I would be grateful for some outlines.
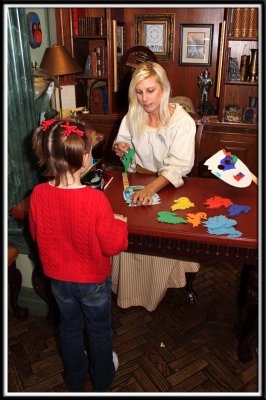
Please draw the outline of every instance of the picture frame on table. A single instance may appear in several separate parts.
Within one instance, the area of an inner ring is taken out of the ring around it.
[[[154,14],[150,15],[136,15],[136,46],[144,46],[150,49],[156,56],[158,60],[173,60],[174,27],[174,14]]]
[[[213,29],[213,24],[180,24],[180,65],[187,65],[210,66],[211,64],[212,51]]]

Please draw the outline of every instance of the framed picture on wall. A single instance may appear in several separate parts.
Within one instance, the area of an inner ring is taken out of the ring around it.
[[[154,14],[150,15],[136,15],[136,45],[148,47],[156,56],[158,60],[171,60],[173,57],[174,26],[174,14]]]
[[[117,56],[119,60],[124,53],[125,47],[125,27],[124,23],[117,22]]]
[[[212,45],[213,29],[213,24],[180,24],[180,65],[198,65],[211,66]]]

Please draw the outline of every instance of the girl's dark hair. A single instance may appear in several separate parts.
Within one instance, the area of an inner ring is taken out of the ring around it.
[[[84,123],[73,120],[57,120],[55,119],[42,122],[42,127],[38,127],[34,132],[32,141],[34,150],[37,156],[39,165],[41,166],[45,165],[53,174],[55,179],[55,185],[58,186],[62,178],[69,172],[73,175],[75,171],[76,171],[82,167],[84,154],[90,153],[92,141],[91,134],[91,129]]]

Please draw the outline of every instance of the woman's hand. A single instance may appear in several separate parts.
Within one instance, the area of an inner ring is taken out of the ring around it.
[[[164,176],[160,175],[154,180],[145,187],[142,189],[135,192],[134,193],[131,198],[133,204],[135,204],[139,206],[144,205],[149,205],[153,204],[153,194],[158,192],[163,188],[169,184],[169,182]]]
[[[154,192],[146,186],[142,189],[135,192],[134,193],[131,198],[133,204],[136,205],[140,206],[143,205],[150,205],[153,203],[153,199],[152,196]]]
[[[127,217],[125,217],[122,215],[118,214],[114,214],[114,218],[120,220],[124,222],[127,222]]]
[[[118,142],[114,145],[114,149],[117,156],[121,158],[122,156],[123,158],[124,154],[128,152],[130,148],[130,145],[128,143],[122,142]]]

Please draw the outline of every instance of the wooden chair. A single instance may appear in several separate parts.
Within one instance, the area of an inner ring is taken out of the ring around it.
[[[194,177],[198,177],[199,175],[200,153],[200,149],[201,141],[204,125],[207,123],[205,119],[198,116],[194,114],[189,113],[192,117],[194,120],[196,125],[195,146],[195,151],[194,164],[192,169],[188,176]],[[191,304],[195,304],[197,300],[197,296],[194,290],[193,289],[193,282],[195,278],[196,274],[196,272],[187,272],[185,273],[186,277],[186,286],[185,288],[186,292],[186,296],[187,302]]]
[[[201,141],[204,125],[208,124],[207,123],[207,120],[196,115],[189,113],[191,115],[195,122],[196,126],[195,145],[195,153],[194,164],[189,176],[194,177],[198,177],[199,175],[200,154],[200,152]]]
[[[181,105],[190,115],[194,119],[196,126],[195,145],[195,149],[194,164],[192,169],[188,176],[195,177],[199,176],[200,152],[200,148],[202,135],[204,126],[208,123],[208,119],[204,117],[197,115],[192,101],[189,97],[177,96],[170,99],[170,102],[175,103],[175,102]],[[186,292],[186,296],[187,302],[191,304],[195,304],[197,300],[197,296],[193,288],[193,282],[195,278],[196,273],[192,272],[186,272],[186,286],[185,288]]]
[[[16,318],[21,319],[25,319],[28,313],[28,309],[18,306],[18,298],[19,292],[21,288],[22,280],[21,272],[17,269],[16,264],[16,260],[19,254],[18,250],[14,247],[8,245],[8,280],[10,291],[10,304]]]
[[[171,104],[172,103],[177,103],[181,105],[189,114],[194,120],[196,125],[195,148],[195,152],[194,165],[190,173],[189,172],[189,176],[194,177],[200,176],[199,175],[200,152],[200,147],[203,130],[204,126],[208,123],[208,118],[199,116],[200,115],[196,114],[195,108],[191,99],[187,97],[181,96],[176,96],[170,99]]]

